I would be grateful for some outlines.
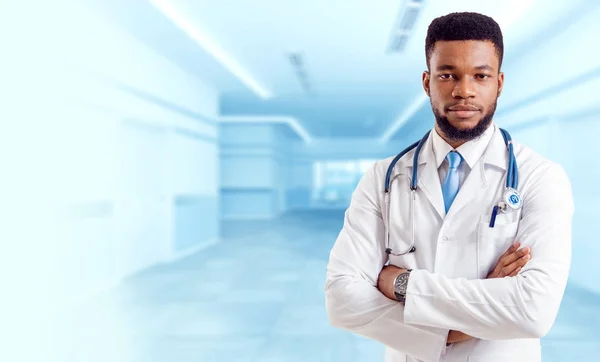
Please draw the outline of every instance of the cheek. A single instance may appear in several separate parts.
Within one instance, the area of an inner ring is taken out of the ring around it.
[[[497,98],[499,90],[496,84],[487,84],[483,87],[482,87],[478,90],[482,97],[485,97],[486,100],[494,101]]]
[[[484,94],[482,98],[482,104],[486,110],[488,110],[493,107],[494,103],[497,101],[498,97],[498,92],[497,88],[492,90],[487,90]]]
[[[448,84],[432,84],[430,88],[430,96],[434,99],[440,101],[442,101],[449,98],[452,98],[452,87]]]
[[[445,100],[446,98],[438,91],[431,90],[430,93],[430,97],[431,103],[434,107],[440,111],[444,111],[444,106],[447,102]]]

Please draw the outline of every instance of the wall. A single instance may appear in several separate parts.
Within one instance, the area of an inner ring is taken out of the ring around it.
[[[575,205],[575,213],[573,221],[573,253],[570,280],[578,287],[600,294],[600,288],[594,276],[600,274],[600,266],[596,261],[600,254],[600,247],[597,241],[597,237],[600,233],[600,224],[596,223],[597,213],[597,206],[600,202],[600,194],[597,189],[600,182],[600,171],[598,167],[596,157],[600,152],[600,146],[594,137],[600,132],[600,118],[592,115],[578,119],[567,117],[555,117],[543,119],[536,123],[512,132],[513,138],[529,146],[545,156],[563,165],[571,181]]]
[[[596,114],[578,119],[561,118],[557,136],[554,140],[553,147],[558,154],[557,159],[564,165],[572,184],[575,202],[575,211],[573,237],[573,262],[571,272],[572,279],[582,286],[595,292],[600,296],[600,285],[597,281],[595,276],[600,275],[600,265],[597,260],[600,255],[600,245],[597,240],[600,233],[600,225],[597,220],[600,195],[598,188],[600,184],[600,170],[597,157],[600,152],[600,146],[597,141],[597,136],[600,132],[600,118]]]
[[[303,157],[293,154],[288,162],[289,166],[289,179],[288,183],[289,187],[286,193],[286,202],[289,210],[305,210],[310,208],[310,202],[313,180],[313,161],[311,158]]]
[[[23,282],[19,287],[37,294],[49,309],[79,300],[116,283],[140,270],[183,255],[216,242],[219,232],[217,119],[219,94],[201,80],[183,71],[106,19],[98,17],[81,3],[72,2],[66,9],[54,4],[39,4],[35,12],[15,7],[21,14],[7,17],[11,34],[19,34],[18,41],[9,42],[6,50],[9,73],[5,83],[10,86],[13,101],[2,110],[3,134],[11,135],[10,152],[17,156],[9,167],[20,180],[2,190],[11,190],[13,211],[23,210],[23,228],[15,231],[13,253],[21,253],[24,261],[19,264],[20,270],[26,270],[24,279],[36,284],[36,289]]]
[[[506,123],[529,121],[544,116],[553,116],[557,114],[574,111],[580,111],[585,107],[596,105],[599,97],[594,90],[598,88],[591,85],[600,78],[600,66],[597,55],[588,45],[596,42],[596,36],[600,31],[600,24],[597,20],[600,16],[600,3],[589,2],[588,11],[573,19],[572,23],[556,24],[559,28],[551,39],[542,33],[536,45],[505,66],[505,82],[503,94],[499,100],[499,119]],[[569,95],[577,93],[577,97]],[[560,93],[562,97],[555,97]]]
[[[224,220],[241,219],[272,219],[284,213],[288,208],[286,195],[290,186],[290,141],[285,130],[286,126],[274,123],[263,123],[259,120],[254,124],[234,123],[221,123],[220,157],[221,161],[221,195],[222,215]]]

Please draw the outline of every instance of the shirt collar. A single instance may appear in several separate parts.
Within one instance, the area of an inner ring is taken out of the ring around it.
[[[477,138],[464,143],[456,149],[467,163],[467,164],[471,169],[481,157],[485,151],[493,135],[496,127],[492,123],[481,136]],[[454,150],[437,132],[434,127],[432,132],[433,150],[437,168],[441,166],[446,157],[449,152]]]

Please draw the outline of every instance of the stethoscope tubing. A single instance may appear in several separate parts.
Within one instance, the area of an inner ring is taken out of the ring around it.
[[[415,203],[418,178],[418,159],[421,149],[432,131],[428,131],[420,140],[410,145],[397,155],[394,158],[387,169],[384,188],[387,224],[385,240],[386,244],[386,254],[391,255],[400,256],[415,252]],[[416,147],[413,157],[413,170],[411,182],[411,233],[412,238],[410,246],[402,253],[396,253],[389,247],[390,209],[390,205],[391,181],[392,183],[391,174],[396,164],[401,158]],[[518,187],[518,171],[511,135],[505,130],[500,128],[509,156],[507,168],[506,186],[507,192],[510,190],[518,195],[517,189]],[[493,216],[489,227],[493,227],[498,210],[498,206],[494,206]]]

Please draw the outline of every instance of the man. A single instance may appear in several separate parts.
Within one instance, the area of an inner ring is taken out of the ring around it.
[[[509,153],[501,131],[492,121],[504,80],[502,71],[503,43],[501,29],[492,18],[476,13],[453,13],[433,20],[429,27],[426,39],[427,70],[423,74],[423,87],[430,100],[435,119],[434,127],[425,140],[418,156],[417,190],[411,195],[414,149],[405,154],[393,167],[389,194],[385,193],[386,173],[393,158],[378,161],[362,178],[354,193],[340,233],[330,254],[325,287],[327,312],[332,325],[386,344],[386,361],[443,361],[452,362],[541,361],[540,339],[549,331],[555,320],[566,284],[571,260],[571,223],[574,210],[570,184],[563,168],[513,141],[518,173],[518,191],[522,198],[521,208],[502,208],[509,167]],[[413,244],[416,250],[405,253]]]

